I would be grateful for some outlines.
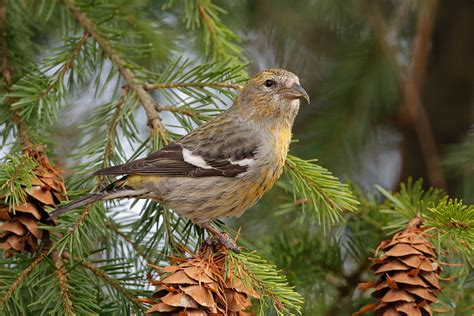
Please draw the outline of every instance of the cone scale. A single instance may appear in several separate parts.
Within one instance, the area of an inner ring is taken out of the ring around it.
[[[43,224],[51,224],[46,221],[48,214],[45,210],[46,207],[55,207],[61,200],[65,198],[66,192],[63,180],[58,170],[51,166],[46,156],[43,148],[42,147],[24,149],[24,155],[31,157],[38,162],[38,166],[34,171],[35,178],[31,181],[31,190],[27,191],[26,201],[19,205],[15,205],[15,212],[9,211],[9,206],[0,204],[0,247],[4,252],[4,257],[10,257],[16,252],[35,252],[38,247],[38,240],[44,239],[48,238],[48,232],[38,227]]]
[[[430,305],[437,300],[436,295],[441,289],[438,281],[441,271],[437,258],[434,245],[427,240],[424,230],[421,226],[423,221],[421,217],[417,217],[409,223],[406,230],[397,233],[389,240],[383,241],[378,247],[376,253],[382,251],[381,255],[376,258],[371,259],[372,263],[371,268],[379,279],[375,282],[360,283],[358,288],[362,290],[373,289],[372,296],[377,299],[378,303],[366,305],[352,315],[361,315],[367,312],[371,312],[377,316],[432,316],[432,311]]]

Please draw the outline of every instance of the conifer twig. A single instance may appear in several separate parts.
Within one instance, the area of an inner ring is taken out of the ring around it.
[[[84,259],[71,256],[68,252],[64,252],[62,256],[70,260],[76,260],[83,267],[87,269],[107,284],[111,286],[118,292],[125,296],[130,301],[141,308],[144,308],[139,304],[138,304],[136,300],[136,296],[120,284],[120,282],[109,276],[106,272],[101,269],[97,267],[92,263]]]
[[[87,216],[91,207],[91,205],[87,205],[83,210],[80,215],[75,224],[74,227],[70,233],[71,234],[73,234],[77,232]]]
[[[107,141],[104,147],[104,152],[103,157],[102,168],[109,166],[105,164],[107,164],[112,151],[113,151],[114,142],[114,138],[116,135],[116,130],[120,120],[120,115],[128,93],[128,86],[122,87],[122,91],[121,95],[119,99],[115,105],[115,110],[112,118],[109,123],[107,137]],[[101,182],[105,177],[102,175],[99,178]]]
[[[154,263],[146,254],[140,246],[140,245],[135,242],[126,234],[119,229],[117,224],[111,220],[110,220],[106,222],[106,227],[112,231],[114,233],[119,236],[126,242],[131,245],[133,249],[137,252],[137,254],[145,260],[147,264],[154,264]]]
[[[74,0],[66,0],[64,2],[80,25],[94,38],[112,62],[117,66],[120,73],[124,79],[137,96],[144,109],[151,128],[151,132],[152,140],[156,132],[166,144],[168,140],[167,132],[160,119],[158,112],[155,107],[156,102],[145,89],[130,69],[126,65],[126,61],[121,56],[119,52],[112,46],[110,42],[97,31],[96,26],[75,4]]]
[[[218,88],[222,88],[237,89],[237,90],[242,89],[243,85],[235,83],[219,82],[166,82],[164,83],[148,83],[143,86],[147,90],[167,89],[178,88],[198,88],[202,89],[206,87]]]
[[[84,31],[83,36],[75,43],[74,47],[68,56],[66,60],[57,72],[56,80],[52,81],[48,87],[41,93],[40,97],[43,98],[48,96],[49,92],[54,89],[55,86],[58,81],[63,79],[64,76],[68,70],[72,69],[73,64],[74,60],[77,56],[82,48],[90,37],[90,34],[86,31]]]
[[[7,5],[7,1],[3,0],[0,0],[0,43],[1,65],[1,71],[4,83],[4,88],[5,92],[9,92],[12,84],[12,71],[8,61],[8,49],[6,41],[6,23]],[[17,126],[20,139],[25,147],[31,147],[32,145],[29,137],[26,130],[27,130],[26,126],[20,116],[19,111],[12,110],[11,114],[12,120],[15,124]],[[5,98],[5,105],[10,106],[15,103],[15,99],[11,97]]]
[[[63,307],[65,315],[74,315],[72,304],[70,299],[70,295],[69,291],[67,278],[62,258],[57,251],[54,251],[52,255],[52,260],[56,270],[56,276],[58,280]]]
[[[28,135],[26,125],[21,118],[20,114],[15,110],[14,109],[11,115],[12,115],[12,120],[15,124],[17,126],[18,130],[19,137],[24,146],[28,148],[33,146]],[[15,102],[14,99],[9,99],[11,100],[7,100],[6,104],[12,104]]]
[[[0,299],[0,306],[4,305],[4,304],[18,287],[20,284],[29,274],[41,261],[45,259],[46,255],[45,251],[39,255],[32,261],[30,263],[19,275],[15,280],[5,292]]]
[[[209,119],[210,117],[199,113],[199,112],[194,111],[193,109],[168,105],[167,105],[160,104],[156,106],[159,111],[165,111],[184,115],[197,119],[206,120],[204,119]]]
[[[215,28],[213,27],[209,21],[209,17],[204,6],[202,4],[200,0],[197,0],[196,3],[200,15],[202,19],[203,23],[205,27],[209,33],[214,43],[215,43],[217,52],[222,56],[225,56],[225,52],[223,48],[221,43],[217,37]]]

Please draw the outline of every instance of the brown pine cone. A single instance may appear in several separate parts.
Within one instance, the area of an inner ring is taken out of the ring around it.
[[[378,316],[406,315],[413,316],[425,316],[432,315],[430,305],[437,300],[436,295],[441,289],[438,281],[441,269],[438,263],[433,244],[425,238],[424,230],[421,226],[422,220],[420,216],[410,222],[407,229],[394,235],[391,240],[384,241],[377,247],[385,253],[375,259],[371,259],[373,263],[371,268],[379,278],[377,282],[363,283],[359,284],[360,289],[374,288],[372,296],[378,299],[379,303],[366,305],[353,315],[358,315],[372,310]]]
[[[39,239],[46,239],[48,236],[48,232],[39,228],[39,224],[51,224],[46,221],[48,214],[45,210],[45,206],[55,207],[61,200],[65,198],[66,192],[63,179],[57,169],[51,166],[44,152],[44,147],[39,147],[35,148],[29,148],[24,150],[24,155],[31,157],[38,162],[38,166],[34,171],[36,178],[33,177],[31,190],[27,191],[26,202],[15,206],[15,212],[10,211],[8,205],[0,205],[0,219],[3,223],[0,224],[0,249],[3,249],[5,257],[11,257],[15,251],[20,252],[26,251],[31,252],[36,251]]]
[[[164,267],[155,267],[161,275],[161,280],[152,280],[151,284],[155,285],[154,299],[140,299],[140,301],[153,305],[145,312],[161,315],[177,315],[181,316],[192,315],[223,315],[236,316],[253,315],[245,311],[252,307],[251,298],[258,298],[258,293],[244,285],[238,275],[226,275],[226,249],[215,252],[209,248],[199,254],[187,259],[179,259],[176,265]],[[234,267],[229,267],[229,271],[234,271]]]

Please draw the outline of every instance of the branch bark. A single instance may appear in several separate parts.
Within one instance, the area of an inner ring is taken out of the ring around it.
[[[119,52],[112,46],[110,42],[97,31],[96,26],[75,4],[74,0],[67,0],[63,2],[72,13],[74,17],[78,22],[96,41],[108,57],[117,67],[121,75],[136,95],[144,109],[151,129],[151,137],[154,138],[156,134],[166,143],[168,143],[168,136],[159,116],[159,114],[155,107],[155,101],[146,90],[128,67],[126,61],[121,56]]]
[[[65,315],[74,315],[72,304],[70,299],[70,295],[68,285],[66,273],[63,262],[62,257],[60,256],[58,251],[54,251],[52,255],[52,260],[56,270],[56,276],[58,280],[60,291],[63,306]]]
[[[29,274],[41,261],[45,259],[46,255],[47,254],[43,252],[32,261],[31,262],[20,274],[10,286],[0,299],[0,306],[4,305],[5,303],[19,286],[21,283]]]

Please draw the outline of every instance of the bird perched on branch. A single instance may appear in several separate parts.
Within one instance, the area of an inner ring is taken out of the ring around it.
[[[302,97],[309,103],[308,93],[300,86],[298,77],[289,71],[278,69],[270,69],[258,73],[248,81],[235,100],[231,108],[207,123],[197,128],[191,133],[144,158],[97,171],[93,175],[123,176],[106,187],[73,201],[55,210],[50,217],[54,218],[73,209],[98,201],[122,198],[144,198],[156,200],[211,232],[221,243],[234,250],[239,250],[233,242],[211,225],[211,221],[218,218],[233,216],[239,216],[258,201],[264,193],[270,189],[282,173],[291,137],[291,131]]]

